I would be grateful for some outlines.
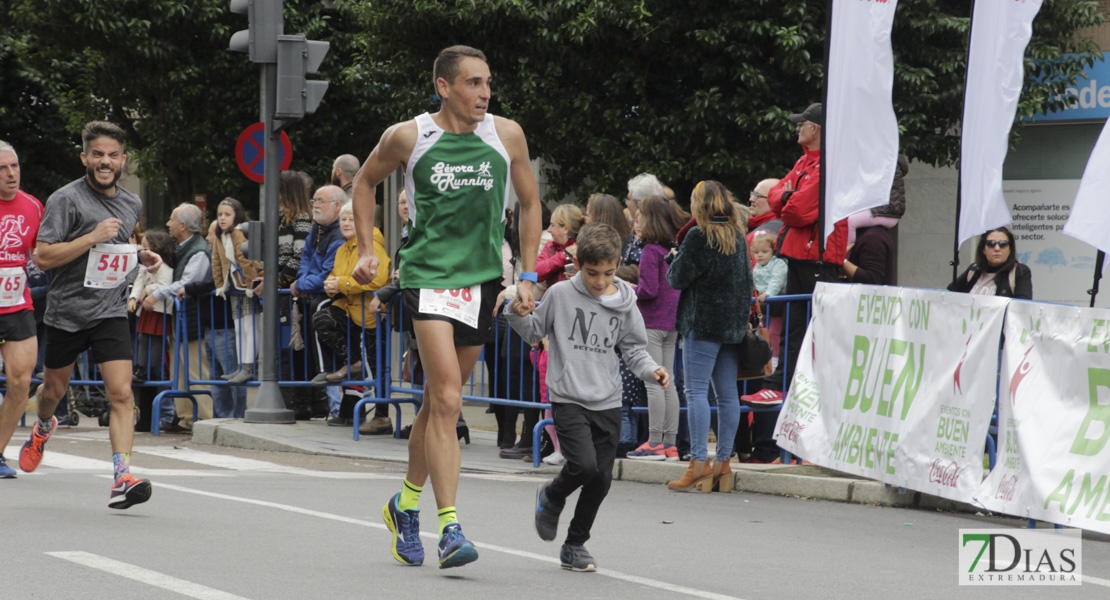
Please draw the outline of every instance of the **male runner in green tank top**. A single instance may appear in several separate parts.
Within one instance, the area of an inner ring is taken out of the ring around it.
[[[378,267],[371,242],[374,223],[375,187],[398,168],[403,168],[410,215],[409,240],[400,255],[400,280],[405,313],[412,318],[425,376],[424,398],[409,436],[409,464],[403,487],[383,508],[383,517],[394,535],[392,555],[406,565],[422,565],[424,553],[420,540],[417,504],[423,486],[430,475],[439,515],[439,568],[461,566],[477,559],[477,550],[462,534],[454,508],[461,462],[455,428],[462,404],[461,385],[468,379],[492,325],[494,305],[503,271],[501,253],[509,179],[521,205],[521,255],[524,269],[518,289],[521,315],[534,310],[534,266],[541,230],[540,203],[523,130],[513,121],[487,114],[490,97],[490,72],[483,52],[463,45],[443,49],[434,65],[435,88],[442,101],[440,111],[390,126],[355,177],[353,201],[360,260],[352,276],[361,283],[371,282]]]

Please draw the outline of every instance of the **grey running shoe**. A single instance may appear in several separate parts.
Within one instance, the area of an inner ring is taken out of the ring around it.
[[[560,554],[561,568],[577,572],[595,572],[597,569],[595,560],[589,553],[584,546],[578,545],[564,544],[561,549]]]
[[[546,490],[551,483],[547,483],[538,488],[535,512],[535,528],[540,538],[545,541],[552,541],[556,538],[559,519],[563,507],[555,504],[547,497]]]

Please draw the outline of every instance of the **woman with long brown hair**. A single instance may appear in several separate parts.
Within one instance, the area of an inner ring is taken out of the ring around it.
[[[280,288],[288,288],[296,278],[304,246],[313,224],[311,202],[305,187],[305,179],[296,171],[283,171],[280,176],[279,201],[281,216],[278,233],[279,247],[278,272]]]
[[[667,485],[673,490],[689,490],[700,483],[704,492],[713,484],[724,490],[732,472],[729,463],[740,417],[740,406],[736,380],[739,345],[748,329],[749,304],[753,288],[751,266],[739,218],[726,187],[715,181],[701,181],[695,188],[691,198],[691,208],[697,224],[688,231],[667,273],[667,280],[673,288],[680,290],[676,319],[676,329],[682,337],[686,392],[691,441],[691,463],[682,478]],[[707,448],[710,417],[708,393],[712,384],[718,399],[718,421],[716,463],[708,457]]]
[[[638,219],[644,244],[640,261],[638,284],[633,288],[637,295],[637,305],[643,318],[647,334],[647,351],[654,361],[670,372],[674,372],[675,348],[678,336],[675,326],[676,312],[680,293],[667,282],[668,265],[665,258],[675,246],[674,241],[678,230],[673,221],[670,205],[675,204],[662,196],[650,196],[640,201]],[[679,425],[679,397],[674,387],[646,386],[649,432],[647,441],[627,454],[627,458],[635,460],[678,460],[679,456],[675,443]]]
[[[590,196],[587,202],[586,217],[585,223],[602,223],[612,226],[618,233],[623,241],[631,234],[632,230],[630,223],[624,214],[624,209],[620,201],[612,195],[601,193],[595,193]]]

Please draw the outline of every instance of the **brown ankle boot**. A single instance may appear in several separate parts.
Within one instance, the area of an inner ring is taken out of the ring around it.
[[[711,478],[700,483],[702,491],[710,491],[729,492],[733,489],[734,479],[733,472],[730,466],[730,460],[720,461],[713,464],[712,473]]]
[[[705,479],[711,480],[712,476],[711,464],[707,461],[695,461],[691,460],[687,469],[684,474],[679,480],[667,483],[670,490],[677,491],[689,491]]]

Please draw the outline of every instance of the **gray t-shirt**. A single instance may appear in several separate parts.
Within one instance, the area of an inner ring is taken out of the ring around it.
[[[115,196],[106,196],[94,190],[83,177],[52,193],[46,203],[45,212],[37,241],[50,244],[72,241],[93,231],[101,221],[114,217],[122,221],[117,237],[108,243],[126,244],[140,217],[142,203],[138,196],[118,186]],[[84,278],[89,255],[88,251],[72,261],[52,270],[52,280],[47,299],[47,307],[44,318],[46,324],[59,329],[74,332],[84,330],[107,318],[127,316],[126,305],[127,285],[109,289],[84,287]]]

